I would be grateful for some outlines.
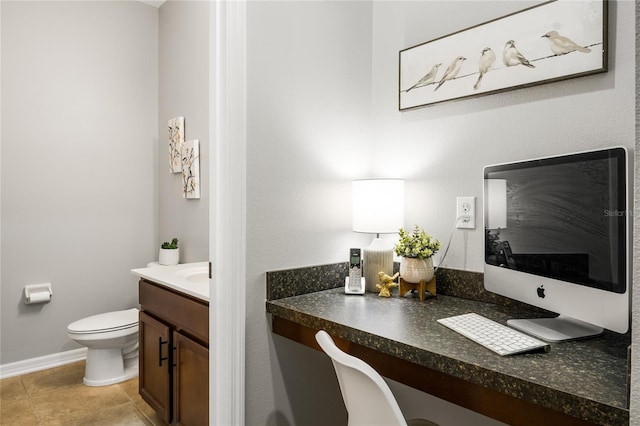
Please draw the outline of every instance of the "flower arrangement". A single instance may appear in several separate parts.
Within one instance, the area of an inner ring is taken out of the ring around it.
[[[441,242],[427,234],[423,229],[416,225],[412,233],[407,233],[404,228],[400,228],[399,233],[399,242],[394,246],[395,254],[402,257],[423,259],[432,257],[441,247]]]

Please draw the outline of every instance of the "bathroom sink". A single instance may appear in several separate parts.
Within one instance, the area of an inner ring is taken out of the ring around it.
[[[209,266],[208,262],[198,262],[168,266],[156,266],[131,270],[136,275],[156,283],[161,284],[182,292],[199,298],[208,301],[209,299]]]
[[[208,283],[209,279],[209,275],[208,268],[195,268],[192,270],[187,270],[184,275],[185,279],[190,282],[197,283]]]

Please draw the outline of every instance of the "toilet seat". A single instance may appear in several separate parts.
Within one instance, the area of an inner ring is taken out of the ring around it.
[[[68,325],[67,332],[74,334],[87,334],[104,333],[129,329],[130,328],[138,327],[138,308],[133,308],[128,310],[109,312],[88,317],[74,322]]]

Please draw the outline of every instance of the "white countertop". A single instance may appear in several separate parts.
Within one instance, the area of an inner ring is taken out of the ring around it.
[[[167,266],[156,264],[150,267],[133,269],[130,271],[135,275],[205,301],[209,302],[209,280],[208,276],[209,270],[208,262],[202,262],[190,263]]]

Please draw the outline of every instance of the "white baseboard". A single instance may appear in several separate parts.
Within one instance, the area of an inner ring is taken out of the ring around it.
[[[24,360],[11,363],[0,365],[0,379],[21,375],[33,372],[47,369],[79,361],[86,359],[87,347],[77,349]]]

